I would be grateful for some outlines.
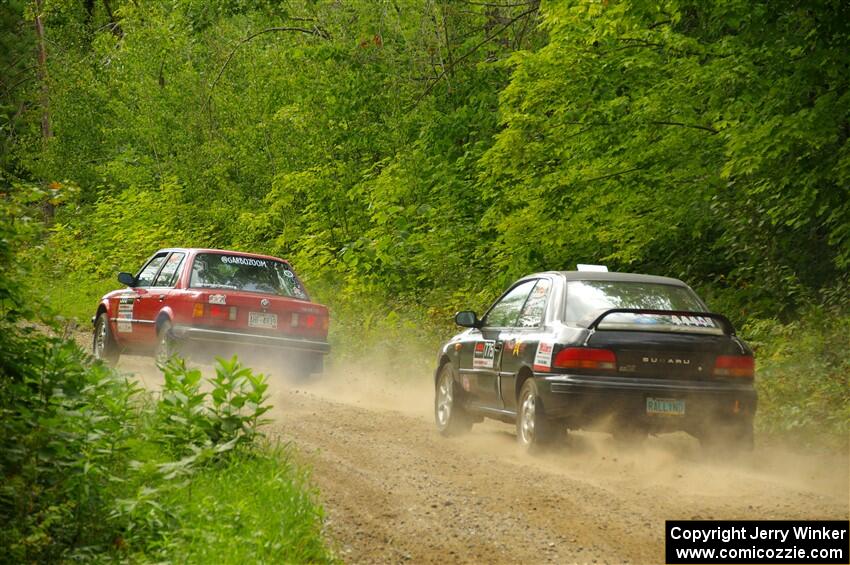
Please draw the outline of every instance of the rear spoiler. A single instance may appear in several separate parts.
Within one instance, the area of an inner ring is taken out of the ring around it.
[[[733,325],[728,318],[720,314],[708,312],[681,311],[673,310],[641,309],[637,308],[613,308],[605,311],[588,325],[588,329],[592,331],[597,330],[599,325],[607,316],[617,313],[660,315],[669,316],[677,316],[681,318],[708,318],[719,322],[725,334],[731,336],[735,336],[735,330]],[[686,326],[691,324],[682,324]]]

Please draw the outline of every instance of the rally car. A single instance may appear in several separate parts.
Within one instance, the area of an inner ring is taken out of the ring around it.
[[[288,262],[271,256],[222,250],[174,248],[158,250],[135,274],[120,272],[117,279],[126,287],[102,296],[93,319],[93,356],[115,364],[122,352],[152,354],[165,358],[177,352],[202,352],[225,355],[235,352],[260,352],[283,360],[292,374],[302,376],[321,371],[324,355],[330,351],[327,339],[329,320],[327,308],[310,300],[306,290]]]
[[[702,300],[682,281],[666,277],[608,272],[605,268],[584,271],[546,272],[525,276],[513,284],[480,319],[471,311],[458,312],[454,322],[469,329],[455,336],[440,348],[435,376],[435,421],[443,436],[463,432],[485,417],[515,423],[519,445],[530,451],[548,444],[567,430],[600,428],[614,433],[615,438],[640,439],[651,433],[683,430],[712,445],[751,448],[757,396],[754,386],[754,359],[752,350],[736,335],[732,323],[724,316],[709,312]]]

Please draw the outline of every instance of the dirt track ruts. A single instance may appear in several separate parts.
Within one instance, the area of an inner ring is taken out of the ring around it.
[[[294,387],[272,376],[270,434],[294,446],[295,457],[312,469],[312,479],[326,512],[325,531],[338,556],[347,563],[663,563],[665,519],[847,519],[850,514],[850,463],[846,454],[804,453],[796,447],[757,446],[755,453],[731,461],[704,453],[696,441],[683,433],[650,438],[641,448],[621,449],[606,434],[572,433],[559,447],[541,456],[531,457],[518,453],[512,426],[495,422],[478,423],[468,435],[447,439],[436,433],[431,414],[433,395],[429,376],[399,378],[352,371],[318,378],[306,386]],[[123,357],[119,368],[133,373],[149,388],[158,388],[162,379],[149,358]]]
[[[651,438],[643,447],[624,451],[603,434],[575,434],[550,454],[534,458],[517,453],[512,427],[501,423],[478,424],[466,437],[447,439],[438,435],[430,419],[431,391],[424,382],[394,399],[393,386],[347,379],[329,379],[305,390],[281,389],[274,394],[276,434],[298,447],[299,459],[310,465],[327,514],[326,529],[341,558],[348,562],[483,563],[662,563],[665,519],[848,519],[847,460],[843,455],[830,456],[828,461],[779,449],[759,451],[736,462],[718,461],[702,452],[696,442],[683,434]]]

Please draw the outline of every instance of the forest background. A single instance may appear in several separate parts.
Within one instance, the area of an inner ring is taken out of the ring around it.
[[[371,354],[415,375],[424,372],[440,339],[452,332],[451,315],[461,308],[484,309],[513,279],[532,271],[573,269],[576,263],[602,263],[614,270],[677,276],[692,285],[716,311],[726,313],[758,351],[761,437],[779,434],[804,443],[847,446],[850,405],[850,4],[839,0],[776,2],[743,0],[589,1],[451,0],[169,0],[3,0],[0,4],[0,155],[6,232],[15,234],[13,278],[36,315],[88,322],[101,293],[116,287],[116,272],[137,269],[154,250],[166,246],[200,246],[261,252],[289,258],[316,298],[330,305],[337,360]]]

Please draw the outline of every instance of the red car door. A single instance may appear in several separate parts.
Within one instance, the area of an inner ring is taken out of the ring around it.
[[[117,328],[121,336],[121,341],[132,347],[145,347],[155,343],[156,336],[150,311],[155,305],[151,298],[155,296],[149,292],[168,255],[168,251],[155,254],[137,274],[135,284],[126,295],[122,297],[118,312]]]
[[[137,344],[152,347],[156,344],[156,321],[159,314],[167,304],[179,274],[179,270],[185,256],[184,252],[173,252],[168,254],[148,286],[144,287],[137,285],[136,290],[138,295],[136,306],[134,333],[136,333]]]

